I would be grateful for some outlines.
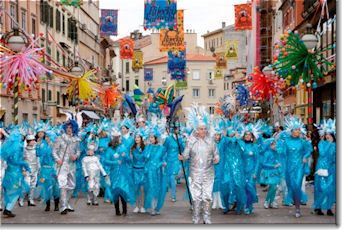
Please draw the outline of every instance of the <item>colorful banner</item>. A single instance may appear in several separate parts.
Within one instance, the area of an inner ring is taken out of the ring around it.
[[[160,51],[178,50],[183,51],[185,50],[184,39],[184,11],[182,10],[178,10],[177,13],[177,29],[175,30],[169,30],[171,29],[166,30],[164,29],[160,30]]]
[[[132,64],[132,68],[134,71],[138,71],[143,68],[143,52],[140,50],[135,50],[133,55]]]
[[[100,26],[100,35],[103,36],[112,36],[110,35],[117,36],[118,34],[117,28],[118,22],[118,10],[106,9],[101,9]]]
[[[225,57],[224,52],[220,52],[222,53],[217,53],[216,56],[216,69],[226,69],[227,65],[227,62]]]
[[[223,72],[221,69],[217,69],[216,67],[215,72],[215,79],[222,79],[224,77]]]
[[[144,28],[145,30],[150,29],[167,29],[172,28],[176,29],[177,23],[176,24],[177,5],[177,1],[175,0],[145,0],[144,15]]]
[[[228,40],[226,43],[226,52],[225,56],[227,60],[237,60],[238,58],[238,45],[239,41],[237,40]]]
[[[186,55],[184,51],[169,51],[168,54],[168,73],[172,74],[171,75],[171,79],[174,80],[184,80],[185,76],[186,62]]]
[[[70,6],[79,7],[82,5],[83,5],[83,0],[62,0],[60,1],[62,5]]]
[[[152,81],[153,79],[153,68],[144,68],[144,81]]]
[[[252,28],[252,7],[251,3],[249,3],[245,4],[235,5],[235,30],[251,30]]]
[[[184,81],[176,81],[175,88],[178,89],[187,89],[187,81],[186,80]]]
[[[134,41],[130,38],[120,39],[120,58],[123,59],[132,59],[134,52]]]

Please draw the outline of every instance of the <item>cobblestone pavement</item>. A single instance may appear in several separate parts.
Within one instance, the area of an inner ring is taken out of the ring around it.
[[[191,211],[188,201],[183,200],[184,188],[183,184],[178,186],[177,202],[172,202],[167,194],[165,205],[161,211],[161,215],[153,216],[149,214],[135,214],[132,212],[133,208],[129,207],[128,215],[124,217],[115,215],[115,210],[113,205],[108,203],[103,203],[103,198],[99,199],[100,203],[99,206],[87,206],[86,201],[84,197],[77,199],[72,199],[72,206],[73,204],[76,212],[61,216],[59,212],[44,212],[45,205],[41,203],[34,207],[28,207],[26,202],[24,207],[16,206],[13,212],[17,215],[15,218],[7,218],[1,217],[1,224],[45,223],[47,224],[60,223],[78,224],[87,223],[98,223],[102,224],[117,223],[191,223]],[[226,215],[223,215],[221,210],[212,210],[212,223],[216,224],[231,223],[235,224],[258,223],[282,223],[291,224],[289,223],[306,224],[316,223],[325,224],[336,224],[336,216],[332,217],[326,215],[322,216],[318,216],[311,213],[312,209],[310,207],[313,202],[313,186],[310,185],[306,187],[309,197],[309,203],[301,208],[303,217],[299,218],[294,218],[294,207],[289,207],[281,206],[277,209],[264,209],[263,204],[266,193],[258,186],[259,197],[259,201],[255,206],[254,214],[250,215],[235,215],[233,211]]]

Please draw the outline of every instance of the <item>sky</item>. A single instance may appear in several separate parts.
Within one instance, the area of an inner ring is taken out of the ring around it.
[[[212,31],[218,29],[222,26],[222,22],[226,22],[226,25],[234,24],[234,5],[249,2],[246,0],[177,0],[177,9],[184,9],[184,27],[186,31],[188,29],[195,30],[198,36],[198,45],[203,47],[203,39],[200,37],[208,31]],[[114,37],[114,39],[125,37],[135,30],[139,29],[144,35],[152,33],[150,30],[144,31],[143,25],[144,15],[144,0],[100,0],[100,9],[118,9],[118,36]]]

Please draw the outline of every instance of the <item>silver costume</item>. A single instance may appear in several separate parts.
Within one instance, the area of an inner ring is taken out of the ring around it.
[[[2,209],[3,194],[2,190],[3,191],[2,185],[3,177],[5,176],[5,172],[7,165],[6,166],[6,161],[1,158],[0,159],[0,209]],[[0,140],[0,149],[3,144],[3,140]]]
[[[37,183],[37,179],[40,168],[40,164],[39,157],[37,157],[36,151],[36,147],[34,146],[26,146],[24,150],[24,159],[28,164],[31,170],[31,173],[27,172],[25,174],[25,180],[28,184],[30,187],[29,195],[28,198],[31,204],[34,204],[33,200],[34,198],[34,194]]]
[[[211,212],[212,192],[214,181],[214,171],[213,162],[215,158],[219,161],[219,157],[217,148],[215,142],[209,137],[205,137],[205,139],[198,138],[192,135],[188,139],[188,141],[185,150],[183,154],[184,159],[190,159],[189,174],[189,183],[190,191],[192,196],[193,208],[193,223],[199,223],[200,217],[201,208],[203,207],[203,219],[204,223],[211,224]]]
[[[88,203],[96,203],[97,205],[97,197],[99,193],[100,185],[100,172],[103,176],[107,175],[97,156],[87,156],[82,159],[82,166],[84,177],[88,177],[88,196],[87,194]]]
[[[53,156],[55,161],[62,160],[62,165],[57,167],[57,177],[58,183],[60,190],[60,210],[63,211],[66,209],[73,209],[69,203],[71,196],[76,184],[75,179],[76,166],[74,161],[71,158],[72,154],[79,158],[80,154],[79,138],[75,136],[71,136],[64,134],[58,138],[55,143],[53,151]]]

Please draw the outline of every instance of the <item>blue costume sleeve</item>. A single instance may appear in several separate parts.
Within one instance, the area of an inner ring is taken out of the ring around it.
[[[309,141],[305,140],[303,141],[304,145],[304,156],[305,158],[309,158],[310,157],[313,150],[312,143]]]
[[[113,155],[114,151],[112,148],[108,148],[106,152],[104,163],[106,165],[113,165],[117,163],[116,161],[112,161],[111,155]]]

